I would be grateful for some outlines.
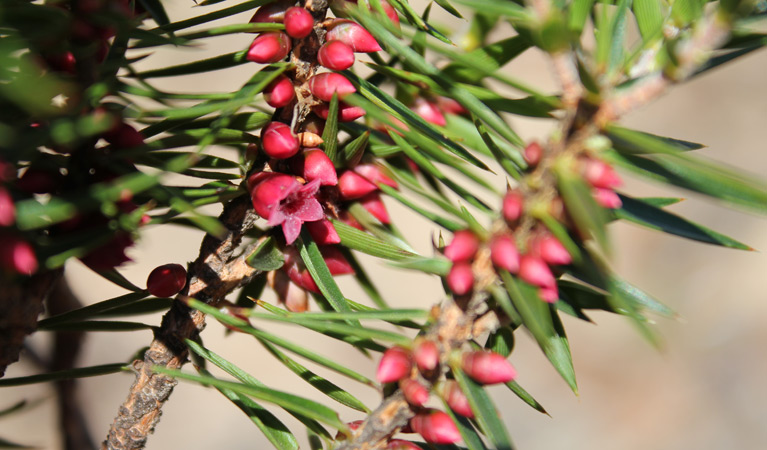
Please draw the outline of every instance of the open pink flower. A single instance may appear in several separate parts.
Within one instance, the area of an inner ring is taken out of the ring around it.
[[[303,185],[297,181],[295,177],[289,175],[272,173],[268,175],[264,174],[257,179],[257,184],[251,187],[251,195],[256,212],[261,216],[268,219],[268,226],[282,225],[283,232],[288,245],[292,244],[298,236],[303,223],[317,221],[324,217],[323,209],[316,196],[320,186],[320,179],[315,180]]]

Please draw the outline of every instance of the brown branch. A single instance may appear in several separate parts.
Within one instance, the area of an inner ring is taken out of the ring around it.
[[[136,379],[131,387],[128,397],[119,410],[101,449],[139,449],[144,447],[148,437],[159,420],[162,406],[166,402],[176,382],[173,378],[153,372],[153,365],[173,369],[180,368],[187,360],[188,351],[184,341],[195,338],[204,327],[205,315],[175,301],[170,310],[164,317],[160,328],[142,360],[134,361],[133,366],[136,372]],[[207,234],[203,240],[198,258],[189,266],[189,282],[184,294],[214,305],[233,290],[247,283],[259,273],[244,262],[248,252],[238,255],[236,251],[245,233],[252,228],[257,217],[251,208],[249,196],[241,196],[229,202],[218,218],[229,231],[220,239]]]

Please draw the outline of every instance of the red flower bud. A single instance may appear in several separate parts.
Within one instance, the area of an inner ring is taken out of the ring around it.
[[[268,273],[267,278],[270,285],[277,295],[280,300],[290,312],[304,312],[308,310],[309,306],[308,296],[306,291],[291,281],[289,277],[285,272],[279,270]]]
[[[470,264],[466,262],[454,263],[446,278],[447,284],[452,292],[457,295],[464,295],[469,293],[473,289],[474,281],[475,281],[472,269]]]
[[[419,382],[409,378],[404,378],[399,381],[399,385],[407,402],[413,406],[420,407],[424,405],[429,400],[429,391],[422,385]]]
[[[306,227],[315,242],[319,245],[326,245],[337,244],[341,242],[340,238],[332,223],[326,219],[322,219],[320,220],[306,223]]]
[[[539,143],[535,142],[532,142],[526,146],[523,153],[523,157],[530,166],[536,166],[540,161],[542,157],[543,153],[543,149]]]
[[[466,396],[461,390],[457,382],[453,380],[446,380],[443,386],[442,395],[451,410],[460,415],[466,417],[473,418],[474,414]]]
[[[334,165],[325,152],[317,148],[306,149],[303,155],[303,163],[300,172],[307,181],[320,180],[320,185],[330,186],[334,186],[338,184],[338,177]]]
[[[157,297],[170,297],[176,294],[182,290],[186,284],[187,278],[187,273],[184,267],[178,264],[166,264],[155,268],[149,275],[147,281],[147,289],[149,293]]]
[[[131,260],[125,253],[126,249],[134,244],[132,236],[126,232],[118,232],[111,240],[93,250],[79,259],[88,267],[95,271],[100,271],[112,269],[122,264]]]
[[[44,57],[47,63],[52,70],[72,75],[76,75],[76,61],[72,52],[66,51],[68,52],[64,52],[47,55]]]
[[[439,95],[436,99],[438,107],[445,113],[457,115],[465,114],[467,111],[462,105],[455,100],[451,98],[440,96]]]
[[[334,93],[336,93],[340,99],[349,94],[356,92],[356,90],[350,81],[342,75],[337,73],[330,72],[328,73],[323,73],[313,76],[309,81],[309,87],[313,96],[323,101],[330,102]]]
[[[104,139],[116,148],[123,149],[138,147],[144,145],[144,138],[142,134],[132,126],[126,123],[122,122],[103,135]]]
[[[504,219],[511,225],[515,224],[516,222],[521,216],[523,208],[524,199],[520,191],[510,190],[504,196],[502,204],[502,214]]]
[[[261,136],[263,149],[266,154],[275,159],[283,159],[288,158],[296,154],[299,149],[299,143],[297,138],[288,125],[281,122],[270,122],[267,126],[263,128]]]
[[[356,171],[346,170],[340,176],[338,182],[338,186],[341,198],[344,200],[351,200],[359,198],[378,190],[378,187],[372,182],[355,172]]]
[[[313,28],[314,20],[311,14],[306,9],[299,7],[291,7],[285,12],[284,19],[285,29],[288,35],[293,38],[298,39],[304,38],[310,34]]]
[[[506,359],[502,355],[489,351],[474,351],[476,352],[464,353],[462,360],[462,368],[466,374],[479,383],[484,385],[491,384],[505,383],[513,380],[516,376],[516,371]]]
[[[373,216],[382,223],[387,225],[391,223],[391,220],[385,205],[377,192],[372,192],[359,199],[360,204]]]
[[[546,263],[554,265],[566,265],[572,263],[572,257],[562,244],[553,235],[544,235],[537,240],[537,249],[541,257]]]
[[[283,75],[280,75],[264,89],[264,99],[269,105],[275,108],[280,108],[288,105],[295,97],[295,89],[290,79]]]
[[[37,259],[34,250],[30,244],[17,236],[0,236],[0,266],[6,270],[26,275],[30,275],[37,271],[38,265]]]
[[[542,259],[537,256],[529,254],[525,254],[520,259],[520,263],[519,276],[522,280],[535,286],[551,288],[556,285],[556,280],[549,267]]]
[[[473,259],[479,247],[479,240],[475,234],[468,230],[460,230],[455,232],[453,239],[444,249],[444,255],[450,260],[455,263],[460,262],[467,262]]]
[[[0,187],[0,226],[6,227],[12,225],[15,221],[15,207],[13,199],[7,189]]]
[[[247,54],[246,59],[250,61],[262,64],[269,64],[283,60],[291,50],[291,43],[290,39],[284,32],[264,32],[257,36],[251,44]]]
[[[282,23],[287,9],[295,2],[292,1],[279,1],[270,3],[260,7],[251,18],[249,22],[252,23]]]
[[[420,97],[416,99],[414,104],[411,109],[427,122],[443,127],[446,125],[446,120],[443,114],[435,104]]]
[[[355,57],[352,48],[343,42],[336,40],[325,42],[318,52],[318,62],[323,66],[332,70],[344,70],[352,66],[355,60]]]
[[[388,443],[385,450],[422,450],[421,447],[409,441],[400,439],[391,439]]]
[[[421,411],[409,421],[412,429],[423,437],[426,442],[438,444],[451,444],[457,442],[461,439],[460,433],[450,417],[444,412],[436,410]]]
[[[350,20],[342,19],[336,19],[332,24],[326,35],[326,41],[336,40],[340,40],[352,48],[354,52],[374,52],[382,50],[380,46],[372,35],[359,24]]]
[[[559,298],[557,286],[556,285],[552,287],[545,287],[539,288],[538,293],[540,298],[544,301],[548,303],[555,303]]]
[[[586,159],[583,170],[586,181],[596,188],[613,189],[622,185],[622,181],[620,177],[611,166],[603,161],[596,159]]]
[[[382,383],[388,383],[400,380],[400,379],[409,375],[412,369],[412,365],[410,352],[400,347],[392,347],[385,351],[379,364],[376,375],[377,380]]]
[[[439,363],[439,351],[436,343],[430,340],[423,340],[417,344],[413,351],[413,356],[417,366],[421,372],[428,372],[434,370]]]
[[[504,235],[493,237],[490,244],[491,258],[492,261],[495,266],[511,273],[518,273],[520,266],[520,256],[515,243],[512,237]]]
[[[327,266],[331,274],[334,275],[354,274],[354,269],[340,250],[334,246],[319,246],[320,251]]]
[[[351,122],[367,114],[363,108],[346,104],[342,102],[339,102],[339,107],[338,120],[341,122]],[[329,116],[329,106],[326,102],[313,107],[313,110],[317,115],[326,120]]]
[[[617,209],[622,206],[622,202],[620,198],[616,192],[610,189],[594,188],[592,192],[595,199],[598,204],[605,208],[612,209]]]
[[[380,167],[374,164],[358,164],[353,170],[358,174],[375,184],[384,184],[395,189],[398,189],[398,184],[383,172]]]

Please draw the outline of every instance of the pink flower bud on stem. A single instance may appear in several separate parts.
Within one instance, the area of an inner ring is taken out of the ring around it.
[[[489,351],[476,351],[463,354],[461,366],[468,376],[483,385],[505,383],[513,380],[516,376],[516,371],[506,359],[502,355]]]
[[[290,37],[297,39],[301,39],[309,35],[313,29],[314,21],[313,17],[306,9],[299,7],[290,7],[285,13],[284,18],[285,30]]]
[[[584,163],[583,171],[585,180],[595,188],[613,189],[622,185],[622,181],[620,177],[610,165],[603,161],[596,159],[589,158]]]
[[[543,149],[539,143],[534,141],[526,146],[523,152],[523,156],[526,162],[531,166],[537,166],[541,159],[543,154]]]
[[[518,221],[522,214],[524,201],[524,198],[521,192],[514,190],[508,190],[504,197],[502,204],[502,213],[503,217],[509,225],[513,225]]]
[[[353,170],[357,173],[373,183],[377,185],[380,184],[384,184],[395,189],[398,189],[398,184],[383,172],[380,167],[374,164],[358,164]]]
[[[334,166],[332,162],[325,152],[318,148],[311,148],[305,150],[301,158],[297,159],[296,166],[297,172],[302,174],[307,181],[320,180],[320,184],[326,186],[334,186],[338,184],[338,177]]]
[[[347,95],[354,93],[356,89],[348,79],[340,74],[331,72],[327,72],[313,76],[309,81],[309,87],[313,96],[319,99],[327,102],[331,101],[334,93],[336,93],[340,99]]]
[[[338,120],[341,122],[350,122],[364,116],[366,113],[364,109],[358,106],[353,106],[340,102],[339,105]],[[313,107],[313,112],[322,118],[327,120],[329,116],[329,106],[326,102]]]
[[[267,126],[263,128],[261,136],[263,150],[269,156],[276,159],[283,159],[288,158],[296,154],[299,149],[299,145],[297,137],[293,133],[289,126],[281,122],[270,122]]]
[[[173,263],[156,267],[149,275],[147,281],[147,291],[156,297],[170,297],[176,294],[182,290],[186,284],[187,278],[187,273],[184,267],[178,264]]]
[[[354,52],[361,52],[365,53],[372,52],[376,52],[381,50],[380,46],[372,35],[359,24],[350,20],[342,19],[337,19],[331,24],[326,36],[326,41],[339,40],[351,47]]]
[[[318,55],[318,62],[323,66],[332,70],[344,70],[352,66],[355,61],[354,53],[351,47],[339,40],[333,40],[325,43],[320,49]]]
[[[385,205],[377,192],[372,192],[359,199],[360,204],[373,216],[382,223],[387,225],[391,223],[390,217]]]
[[[418,98],[416,99],[414,104],[411,109],[425,121],[441,127],[446,126],[446,120],[443,114],[435,104],[423,98]]]
[[[400,347],[392,347],[385,351],[379,364],[376,375],[377,380],[382,383],[388,383],[397,381],[409,375],[412,369],[412,365],[410,352]]]
[[[491,259],[495,266],[511,273],[518,273],[520,266],[520,256],[514,240],[511,236],[501,235],[493,238],[490,243]]]
[[[289,277],[285,272],[279,270],[271,272],[267,275],[268,282],[288,311],[295,312],[306,312],[309,308],[309,302],[307,292],[296,284],[291,281]]]
[[[444,412],[436,410],[429,410],[420,412],[409,421],[412,429],[423,437],[426,442],[438,444],[451,444],[457,442],[461,439],[460,433],[450,417]]]
[[[18,237],[13,236],[4,235],[0,237],[0,267],[10,271],[25,275],[30,275],[37,271],[38,265],[37,259],[33,248],[28,242]]]
[[[289,1],[276,1],[260,7],[251,18],[249,22],[252,23],[283,23],[286,10],[295,2]]]
[[[539,288],[538,293],[539,297],[544,301],[548,303],[554,303],[558,300],[559,296],[557,287],[556,285],[552,287],[545,287]]]
[[[422,450],[421,447],[409,441],[400,439],[391,439],[388,443],[385,450]]]
[[[409,378],[403,378],[399,380],[399,385],[407,402],[411,405],[418,407],[422,406],[429,400],[429,391],[417,381]]]
[[[475,279],[474,278],[473,272],[470,264],[466,262],[454,263],[446,278],[447,284],[452,292],[457,295],[465,295],[472,291]]]
[[[269,64],[283,60],[291,50],[291,42],[289,37],[284,32],[266,32],[262,33],[256,37],[250,46],[246,59],[250,61],[262,64]]]
[[[322,219],[320,220],[306,223],[307,229],[315,242],[319,245],[326,245],[337,244],[341,242],[339,235],[330,221],[326,219]]]
[[[457,382],[453,380],[446,380],[443,385],[441,395],[451,410],[460,415],[466,417],[473,418],[474,414],[466,396],[461,390]]]
[[[413,351],[413,357],[419,370],[422,372],[429,372],[435,369],[439,363],[439,351],[436,343],[430,340],[422,340],[417,343]]]
[[[355,172],[356,171],[346,170],[340,176],[338,182],[338,186],[341,197],[344,200],[351,200],[359,198],[378,190],[378,187],[372,182]]]
[[[622,202],[620,198],[616,192],[610,189],[598,188],[594,188],[592,193],[597,203],[601,206],[605,208],[612,209],[617,209],[622,206]]]
[[[560,241],[553,236],[548,234],[539,238],[537,244],[537,249],[542,259],[547,263],[553,265],[566,265],[572,263],[572,257]]]
[[[12,225],[15,221],[15,205],[12,197],[8,190],[0,186],[0,226],[7,227]]]
[[[295,90],[293,84],[290,79],[283,75],[280,75],[264,89],[264,99],[269,105],[275,108],[280,108],[289,105],[295,97]]]
[[[524,254],[520,259],[519,277],[524,281],[538,287],[551,288],[556,285],[556,280],[548,265],[539,257],[531,254]]]
[[[473,259],[479,247],[479,240],[475,234],[468,230],[460,230],[454,233],[453,239],[450,244],[445,247],[444,254],[448,259],[455,263],[462,262],[467,262]]]

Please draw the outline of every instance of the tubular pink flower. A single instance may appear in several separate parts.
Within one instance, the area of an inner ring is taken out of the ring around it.
[[[516,377],[516,371],[508,361],[502,355],[489,351],[476,351],[464,354],[461,362],[462,368],[466,374],[479,383],[483,385],[505,383],[511,381]]]
[[[414,104],[411,108],[414,112],[427,122],[443,127],[446,125],[446,120],[443,114],[437,106],[437,105],[423,98],[418,97],[415,101]]]
[[[5,227],[10,226],[15,222],[15,205],[12,197],[8,190],[0,186],[0,225]]]
[[[421,435],[426,442],[438,444],[451,444],[457,442],[461,439],[460,433],[450,417],[444,412],[436,410],[429,410],[420,412],[410,420],[410,425],[413,431]]]
[[[453,264],[446,278],[447,285],[454,294],[459,295],[464,295],[469,293],[473,289],[474,281],[475,281],[472,269],[470,264],[465,262],[461,262]]]
[[[156,267],[149,275],[147,281],[147,289],[149,293],[157,297],[170,297],[176,294],[182,290],[186,284],[187,278],[187,273],[184,267],[179,264],[172,263]]]
[[[504,197],[502,204],[502,214],[507,223],[513,226],[521,216],[523,210],[524,198],[521,192],[514,190],[508,190]]]
[[[429,391],[417,381],[409,378],[404,378],[399,381],[400,388],[407,402],[413,406],[420,407],[424,405],[429,400]]]
[[[332,223],[327,218],[312,222],[307,222],[306,225],[307,229],[311,235],[313,240],[319,245],[326,245],[337,244],[341,242],[340,238]]]
[[[455,232],[452,241],[445,247],[444,254],[448,259],[455,263],[460,262],[468,262],[474,257],[479,247],[479,240],[475,234],[468,230],[460,230]]]
[[[263,128],[261,135],[262,145],[264,152],[269,156],[276,159],[283,159],[288,158],[296,154],[300,147],[297,137],[293,133],[289,126],[281,122],[270,122],[267,126]]]
[[[339,40],[333,40],[325,43],[320,49],[318,53],[318,62],[323,66],[332,70],[344,70],[352,66],[355,60],[354,52],[351,47]]]
[[[435,342],[428,340],[423,340],[417,344],[413,351],[413,357],[419,370],[422,372],[428,372],[434,370],[439,363],[439,351]]]
[[[260,178],[255,185],[251,186],[250,191],[255,211],[261,216],[268,219],[267,226],[282,225],[283,232],[288,245],[292,244],[298,236],[303,223],[321,220],[324,216],[323,209],[316,197],[320,184],[318,180],[313,181],[303,185],[292,176],[283,174],[272,173],[271,175]]]
[[[295,90],[293,84],[290,79],[283,75],[280,75],[264,89],[264,99],[269,105],[275,108],[280,108],[288,105],[295,97]]]
[[[518,273],[520,266],[520,256],[515,243],[512,237],[504,235],[493,237],[490,243],[491,259],[495,266],[511,273]]]
[[[352,48],[354,52],[360,52],[364,53],[381,51],[381,48],[373,36],[359,24],[350,20],[342,19],[336,19],[330,26],[326,36],[326,40],[340,40]]]
[[[37,259],[33,247],[26,241],[16,236],[0,235],[0,266],[6,270],[25,275],[30,275],[37,271],[38,265]]]
[[[323,101],[330,102],[335,92],[341,100],[345,96],[356,92],[356,88],[352,84],[347,78],[340,74],[331,72],[327,72],[313,76],[308,82],[310,90],[313,96]]]
[[[372,192],[359,199],[360,204],[372,215],[382,223],[387,225],[391,223],[390,217],[385,205],[377,192]]]
[[[538,287],[551,288],[556,285],[556,280],[549,267],[540,257],[529,254],[524,254],[520,259],[519,277],[524,281]]]
[[[461,390],[458,384],[455,380],[446,380],[443,386],[442,392],[442,396],[451,410],[460,415],[466,417],[473,418],[474,414],[466,396]]]
[[[306,9],[299,7],[291,7],[285,12],[284,17],[285,30],[290,37],[297,39],[301,39],[309,35],[313,29],[314,21],[313,17]]]
[[[251,44],[247,54],[246,59],[250,61],[262,64],[269,64],[283,60],[291,50],[291,42],[289,37],[283,32],[273,31],[275,32],[264,32],[257,36]]]
[[[400,347],[392,347],[385,351],[380,361],[375,378],[382,383],[388,383],[397,381],[410,374],[412,368],[412,364],[410,352]]]

